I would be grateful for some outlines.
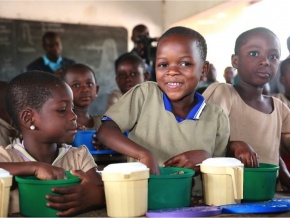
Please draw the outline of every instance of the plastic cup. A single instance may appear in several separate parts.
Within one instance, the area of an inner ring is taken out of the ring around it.
[[[7,171],[1,168],[0,169],[0,217],[7,217],[8,215],[8,210],[10,194],[10,188],[12,184],[12,175]]]

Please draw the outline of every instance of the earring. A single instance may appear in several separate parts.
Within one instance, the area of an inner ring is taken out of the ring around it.
[[[30,128],[31,130],[35,130],[35,126],[33,125],[31,125]]]

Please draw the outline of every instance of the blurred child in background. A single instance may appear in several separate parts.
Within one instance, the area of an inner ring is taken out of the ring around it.
[[[140,57],[135,54],[131,53],[126,53],[122,55],[115,61],[115,69],[116,77],[115,79],[117,84],[119,88],[119,90],[113,90],[109,97],[108,102],[107,109],[112,105],[118,101],[122,96],[124,94],[129,90],[136,85],[146,81],[149,80],[149,73],[147,72],[143,61]]]

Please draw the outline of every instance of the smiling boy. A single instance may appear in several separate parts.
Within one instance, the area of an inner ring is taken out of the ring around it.
[[[195,165],[210,157],[224,156],[229,136],[229,120],[220,107],[208,104],[207,105],[202,96],[194,91],[202,74],[206,74],[208,70],[208,63],[206,59],[207,48],[205,40],[199,33],[191,29],[183,27],[173,27],[164,33],[158,41],[156,60],[156,73],[157,83],[153,82],[145,82],[136,86],[126,93],[123,98],[110,108],[105,114],[103,123],[99,129],[98,138],[104,144],[113,149],[145,164],[149,167],[152,174],[159,174],[159,166],[173,166],[189,168],[193,169],[198,172],[199,168]],[[202,195],[202,191],[200,178],[195,177],[195,183],[192,194],[198,196]],[[128,139],[121,133],[130,130]]]

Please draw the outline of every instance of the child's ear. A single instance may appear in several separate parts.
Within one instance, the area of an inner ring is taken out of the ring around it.
[[[209,62],[208,61],[204,61],[201,74],[201,77],[206,77],[209,71]]]
[[[99,85],[96,85],[96,97],[99,91]]]
[[[26,128],[30,128],[31,125],[34,125],[33,111],[30,109],[26,109],[22,111],[21,110],[19,118],[21,126],[25,126]]]
[[[148,71],[147,70],[144,74],[144,82],[148,81],[150,79],[150,75]]]
[[[237,69],[238,69],[238,56],[234,54],[231,56],[232,66]]]

